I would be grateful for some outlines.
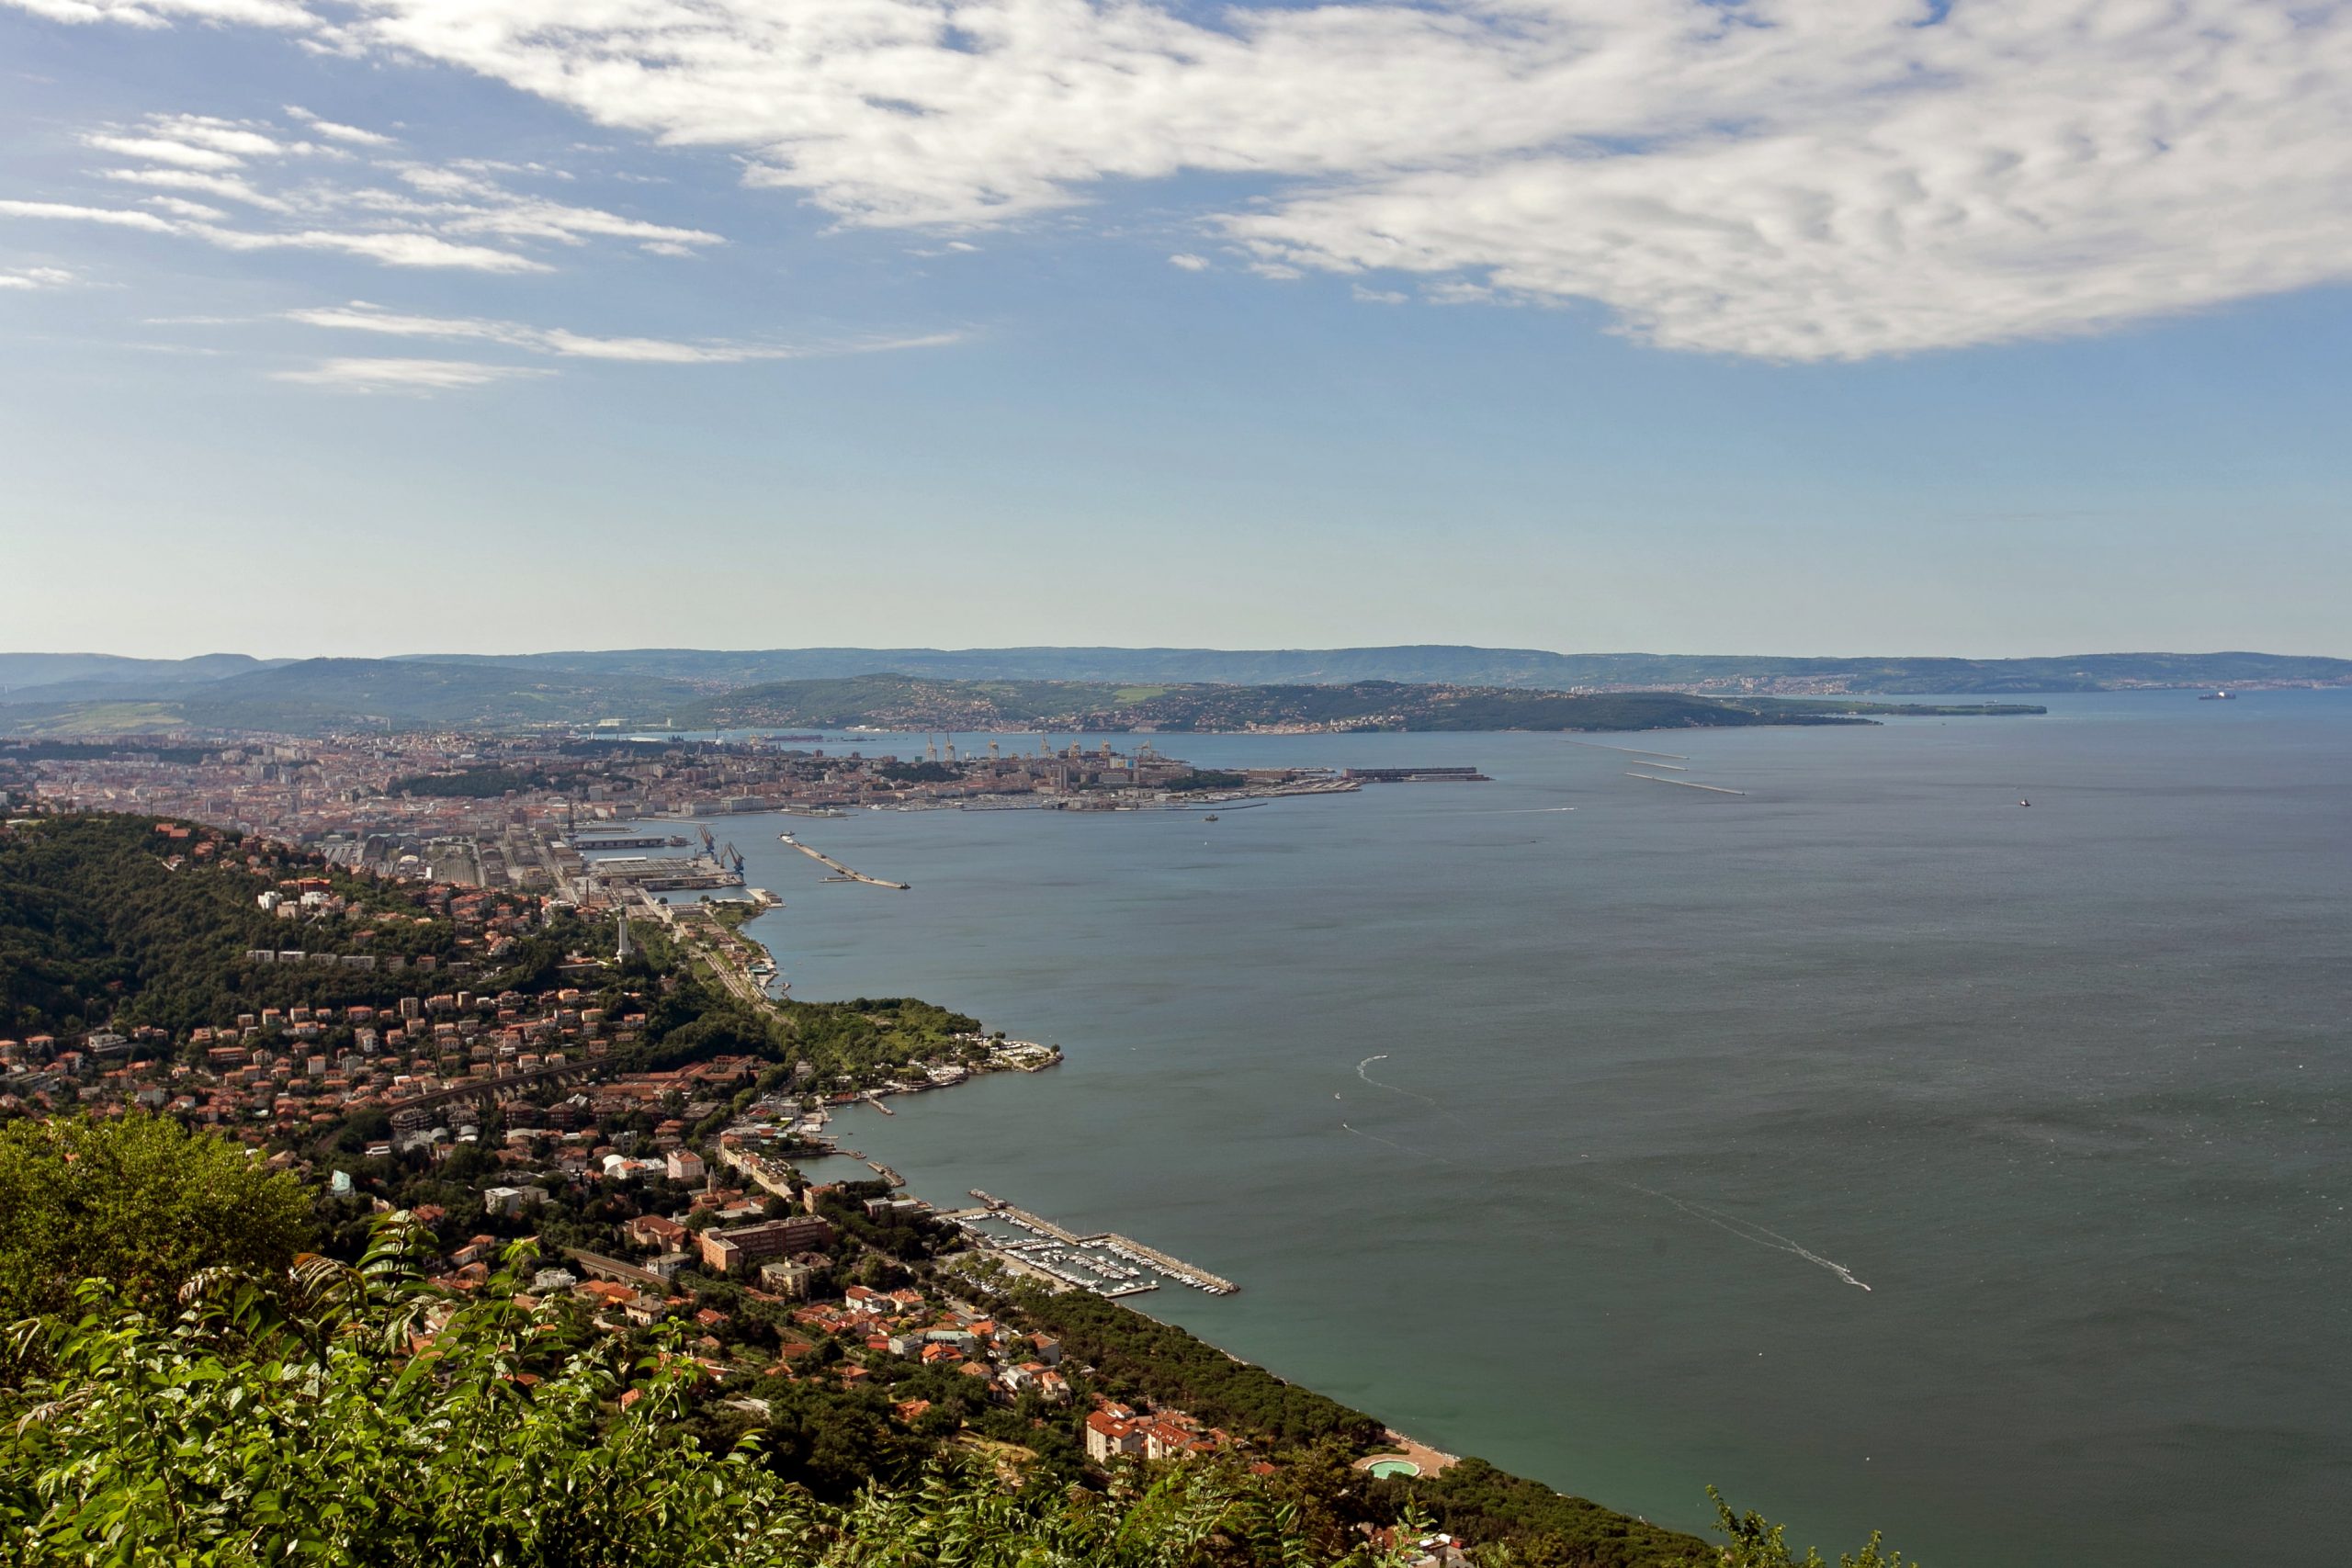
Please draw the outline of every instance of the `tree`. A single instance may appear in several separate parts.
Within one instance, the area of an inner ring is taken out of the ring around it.
[[[221,1263],[265,1272],[283,1271],[309,1235],[311,1200],[295,1178],[266,1170],[243,1145],[187,1130],[168,1118],[139,1114],[114,1120],[19,1121],[0,1128],[0,1320],[66,1307],[75,1280],[105,1279],[124,1300],[147,1307],[168,1303],[200,1269]]]
[[[430,1240],[396,1218],[355,1268],[311,1257],[272,1280],[211,1269],[190,1281],[185,1311],[171,1318],[126,1306],[99,1280],[79,1287],[76,1315],[20,1325],[0,1370],[0,1537],[12,1562],[108,1568],[159,1562],[243,1568],[283,1563],[504,1568],[905,1568],[941,1562],[982,1568],[1402,1568],[1398,1553],[1305,1551],[1251,1478],[1223,1465],[1174,1466],[1131,1500],[1044,1485],[1013,1490],[987,1465],[949,1460],[904,1488],[865,1483],[829,1506],[761,1464],[749,1439],[714,1458],[686,1436],[700,1373],[672,1336],[633,1364],[616,1341],[570,1341],[556,1302],[524,1307],[512,1288],[537,1262],[520,1243],[487,1292],[452,1306],[419,1282],[414,1265]],[[872,1476],[870,1455],[842,1453],[851,1479]]]
[[[1827,1568],[1817,1549],[1808,1549],[1803,1559],[1793,1557],[1785,1543],[1785,1526],[1770,1523],[1754,1512],[1737,1514],[1712,1484],[1707,1490],[1718,1514],[1718,1529],[1730,1544],[1692,1568]],[[1874,1531],[1858,1553],[1839,1554],[1838,1568],[1906,1568],[1900,1551],[1882,1552],[1882,1535]],[[1908,1568],[1920,1568],[1916,1560]]]

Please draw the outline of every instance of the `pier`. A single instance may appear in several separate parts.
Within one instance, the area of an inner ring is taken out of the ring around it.
[[[1668,778],[1654,774],[1629,772],[1625,776],[1692,789],[1736,796],[1745,796],[1747,792],[1680,779]]]
[[[1223,1295],[1237,1292],[1239,1287],[1229,1280],[1199,1269],[1117,1233],[1104,1233],[1100,1239],[1116,1253],[1144,1261],[1170,1278],[1214,1294]]]
[[[807,844],[800,842],[793,833],[786,832],[778,835],[781,842],[802,852],[831,869],[836,874],[827,880],[843,880],[896,890],[909,890],[910,885],[874,877],[857,872]]]
[[[1490,778],[1475,766],[1385,766],[1345,769],[1343,779],[1367,784],[1490,782]]]
[[[1689,761],[1689,758],[1682,754],[1668,753],[1589,741],[1572,739],[1567,743],[1596,749],[1601,749],[1641,757],[1660,758],[1674,761]]]

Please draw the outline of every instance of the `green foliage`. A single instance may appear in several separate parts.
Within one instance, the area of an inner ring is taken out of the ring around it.
[[[978,1032],[978,1020],[912,998],[860,998],[838,1003],[786,1001],[783,1013],[797,1055],[812,1062],[822,1075],[858,1073],[938,1054],[951,1047],[953,1035]]]
[[[1023,1313],[1060,1337],[1066,1355],[1096,1368],[1099,1383],[1182,1408],[1215,1425],[1265,1434],[1282,1444],[1301,1445],[1337,1436],[1361,1447],[1378,1441],[1384,1429],[1376,1419],[1238,1359],[1187,1333],[1086,1292],[1048,1293],[1032,1291],[1019,1298]]]
[[[1177,793],[1241,788],[1247,782],[1246,776],[1235,773],[1196,769],[1190,773],[1169,781],[1164,787]]]
[[[570,787],[571,778],[541,771],[522,771],[491,767],[475,767],[447,773],[415,775],[392,782],[387,794],[454,798],[495,798],[511,792]]]
[[[1770,708],[1669,692],[1569,693],[1487,686],[1435,686],[1372,680],[1341,684],[1122,686],[1083,682],[959,682],[875,674],[846,679],[774,682],[712,697],[689,712],[692,723],[720,728],[785,723],[887,728],[995,728],[1045,723],[1078,729],[1116,730],[1145,724],[1173,732],[1238,730],[1266,724],[1310,724],[1343,728],[1423,731],[1634,729],[1652,728],[1863,722],[1839,714],[1800,707]],[[952,776],[936,763],[886,764],[886,775],[908,780]],[[1195,783],[1179,787],[1232,787]]]
[[[1736,1513],[1713,1486],[1706,1489],[1718,1515],[1718,1529],[1730,1543],[1719,1551],[1711,1548],[1703,1558],[1692,1560],[1690,1568],[1827,1568],[1817,1549],[1808,1549],[1803,1559],[1793,1557],[1785,1543],[1785,1527],[1769,1522],[1756,1513]],[[1839,1554],[1838,1568],[1905,1568],[1901,1552],[1883,1552],[1881,1535],[1874,1531],[1859,1552]],[[1915,1560],[1909,1568],[1920,1568]]]
[[[1430,1475],[1377,1483],[1374,1493],[1386,1499],[1413,1498],[1428,1508],[1442,1528],[1466,1538],[1505,1543],[1523,1568],[1678,1568],[1708,1549],[1694,1537],[1652,1525],[1583,1498],[1565,1495],[1536,1482],[1507,1472],[1482,1460],[1471,1458]]]
[[[268,1172],[243,1145],[188,1131],[166,1118],[134,1114],[116,1121],[19,1121],[0,1127],[0,1320],[66,1307],[74,1281],[93,1277],[107,1279],[126,1301],[151,1307],[168,1303],[202,1268],[225,1263],[263,1271],[283,1269],[307,1235],[311,1206],[305,1190],[289,1175]]]
[[[748,1441],[714,1454],[690,1442],[684,1419],[700,1395],[701,1372],[670,1343],[630,1361],[614,1341],[575,1342],[554,1303],[524,1308],[511,1289],[534,1255],[519,1245],[487,1292],[451,1306],[421,1288],[414,1269],[424,1238],[400,1220],[385,1224],[356,1268],[311,1258],[271,1281],[219,1269],[190,1282],[186,1311],[172,1318],[125,1308],[96,1280],[82,1287],[78,1319],[34,1319],[12,1332],[0,1416],[15,1438],[0,1454],[0,1539],[11,1562],[102,1568],[163,1562],[232,1568],[286,1563],[594,1568],[726,1565],[746,1568],[1307,1568],[1308,1563],[1397,1564],[1368,1550],[1306,1556],[1250,1479],[1215,1466],[1176,1467],[1130,1499],[1039,1485],[1017,1490],[971,1462],[939,1464],[907,1490],[867,1486],[840,1505],[822,1504],[763,1464]]]
[[[350,937],[271,918],[254,901],[281,874],[323,875],[356,903],[407,909],[401,895],[300,856],[275,861],[266,875],[247,870],[239,840],[206,831],[233,865],[186,857],[175,871],[163,858],[198,841],[167,840],[156,832],[156,818],[90,813],[48,818],[0,836],[0,1034],[78,1032],[106,1025],[155,1024],[176,1032],[269,1005],[379,1003],[407,991],[398,975],[326,966],[248,964],[246,950],[342,946]],[[445,921],[386,923],[363,951],[382,954],[449,953],[453,933]]]

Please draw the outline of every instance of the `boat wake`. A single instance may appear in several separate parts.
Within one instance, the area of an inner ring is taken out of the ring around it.
[[[1837,1276],[1843,1283],[1871,1292],[1872,1287],[1857,1278],[1847,1267],[1817,1254],[1781,1234],[1767,1227],[1702,1205],[1691,1203],[1664,1192],[1634,1185],[1634,1190],[1666,1201],[1682,1212],[1755,1245],[1793,1255]]]
[[[1453,1119],[1461,1120],[1442,1103],[1430,1096],[1395,1085],[1371,1076],[1366,1069],[1373,1063],[1388,1059],[1388,1054],[1379,1054],[1363,1059],[1356,1067],[1360,1079],[1374,1087],[1377,1087],[1396,1094],[1419,1100]]]
[[[1456,1163],[1441,1156],[1375,1134],[1368,1133],[1342,1121],[1340,1128],[1359,1137],[1380,1143],[1419,1158],[1427,1159],[1451,1166]]]

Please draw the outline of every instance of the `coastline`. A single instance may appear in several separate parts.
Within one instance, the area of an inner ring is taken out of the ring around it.
[[[1492,1475],[1506,1488],[1533,1489],[1564,1506],[1623,1522],[1627,1529],[1702,1544],[1698,1538],[1531,1477],[1519,1475],[1428,1443],[1375,1415],[1382,1424],[1382,1441],[1350,1461],[1350,1467],[1375,1483],[1419,1488],[1467,1462]],[[941,1220],[959,1221],[975,1213],[992,1216],[1001,1211],[1022,1216],[1056,1239],[1076,1242],[1102,1238],[1124,1246],[1133,1261],[1154,1260],[1173,1277],[1203,1271],[1114,1231],[1082,1236],[975,1189],[968,1197],[983,1205],[978,1211],[932,1202],[895,1168],[843,1144],[829,1128],[821,1156],[858,1160],[897,1190],[926,1202]],[[1053,1293],[1092,1294],[1152,1324],[1160,1331],[1205,1347],[1228,1360],[1274,1380],[1331,1397],[1242,1355],[1196,1328],[1149,1313],[1141,1303],[1142,1290],[1089,1291],[1075,1280],[988,1247],[975,1246],[974,1255]],[[888,1096],[963,1086],[982,1075],[974,1074],[953,1081],[892,1084],[883,1089],[837,1097],[827,1111],[868,1105],[887,1117],[894,1113],[884,1101]],[[786,905],[773,897],[762,903],[756,914],[735,927],[735,934],[758,945],[775,970],[775,983],[790,987],[782,976],[784,958],[768,942],[749,929],[753,921]],[[1051,1052],[1050,1058],[1007,1068],[1034,1074],[1064,1062],[1061,1046],[1013,1042]],[[1211,1274],[1213,1295],[1231,1294],[1242,1287]],[[1409,1468],[1392,1472],[1385,1467],[1400,1460]]]

